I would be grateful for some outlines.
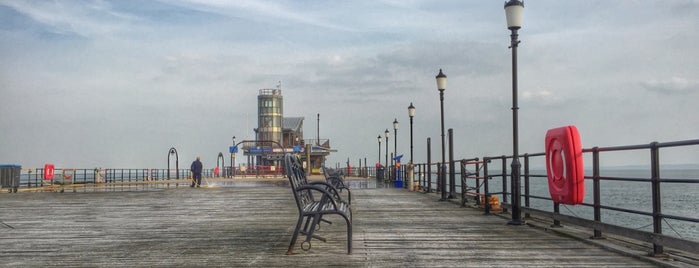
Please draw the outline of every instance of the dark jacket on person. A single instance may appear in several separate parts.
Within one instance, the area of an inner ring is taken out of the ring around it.
[[[196,174],[200,174],[201,173],[203,168],[202,163],[198,160],[197,160],[193,162],[191,166],[191,171]]]

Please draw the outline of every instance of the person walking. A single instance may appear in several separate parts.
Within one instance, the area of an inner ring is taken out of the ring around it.
[[[200,187],[201,183],[201,175],[203,167],[199,156],[197,156],[195,161],[191,164],[191,168],[190,169],[193,174],[192,183],[190,187],[194,187],[196,183],[196,187]]]

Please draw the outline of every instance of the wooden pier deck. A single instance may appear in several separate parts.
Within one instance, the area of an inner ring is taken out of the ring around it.
[[[509,226],[502,217],[487,215],[476,209],[462,208],[452,202],[439,202],[436,195],[410,192],[400,189],[354,189],[353,194],[354,230],[353,255],[346,255],[345,222],[337,217],[332,225],[324,225],[319,233],[329,239],[327,243],[314,240],[310,251],[303,251],[298,244],[294,255],[285,255],[293,230],[297,214],[289,188],[269,183],[264,186],[152,189],[148,191],[125,191],[0,194],[0,266],[42,267],[48,266],[95,267],[183,267],[201,266],[248,267],[317,267],[336,266],[359,267],[599,267],[655,267],[653,263],[608,251],[596,246],[529,226]]]

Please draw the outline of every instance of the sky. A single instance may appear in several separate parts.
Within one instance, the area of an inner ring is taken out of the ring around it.
[[[381,0],[363,1],[228,1],[206,0],[133,1],[40,1],[0,0],[0,163],[32,168],[53,162],[57,168],[166,168],[169,148],[177,148],[180,165],[186,167],[199,155],[207,168],[215,166],[218,152],[227,153],[233,137],[254,139],[258,89],[277,87],[281,80],[285,117],[304,116],[305,138],[315,138],[320,113],[320,139],[329,139],[336,152],[329,157],[327,166],[366,159],[371,166],[379,159],[377,135],[382,135],[381,160],[385,153],[384,130],[390,129],[389,151],[393,153],[393,119],[399,120],[397,154],[409,155],[410,127],[407,107],[412,103],[416,108],[413,129],[415,162],[426,161],[426,139],[431,136],[433,160],[440,156],[440,107],[435,78],[440,68],[449,77],[444,99],[445,129],[453,128],[455,158],[512,155],[512,51],[502,1],[462,1]],[[583,148],[642,144],[699,138],[699,51],[699,0],[636,1],[526,0],[518,50],[519,146],[520,153],[542,153],[547,129],[574,124],[580,132]],[[699,147],[662,150],[663,163],[699,164]],[[602,157],[603,165],[645,165],[649,158],[647,150]]]

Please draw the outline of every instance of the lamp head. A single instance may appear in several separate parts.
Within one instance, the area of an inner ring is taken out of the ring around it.
[[[517,30],[521,28],[522,24],[522,15],[524,6],[523,1],[517,0],[510,0],[505,3],[504,7],[506,12],[506,16],[508,29],[513,30]]]
[[[439,74],[436,76],[437,88],[439,91],[443,91],[446,89],[447,77],[445,74],[444,75],[441,68],[439,71]]]

